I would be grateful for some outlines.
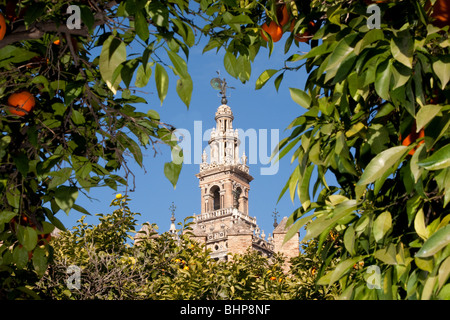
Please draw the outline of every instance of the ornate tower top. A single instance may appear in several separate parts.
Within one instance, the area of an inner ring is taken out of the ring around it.
[[[169,231],[169,233],[173,233],[172,234],[176,233],[175,218],[175,213],[176,205],[175,207],[174,202],[172,202],[171,207],[170,205],[169,209],[171,212],[171,223]]]

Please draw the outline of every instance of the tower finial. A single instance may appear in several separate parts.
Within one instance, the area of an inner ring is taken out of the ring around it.
[[[175,207],[174,202],[172,202],[171,207],[170,205],[169,209],[171,212],[171,216],[172,214],[170,221],[171,219],[171,225],[169,231],[169,233],[176,233],[175,219],[175,215],[176,205]]]
[[[275,208],[272,215],[274,218],[274,223],[273,225],[275,229],[278,226],[277,217],[279,217],[278,211],[275,209],[277,208]]]
[[[224,105],[226,105],[228,101],[227,102],[226,90],[227,88],[231,89],[235,89],[236,88],[227,86],[227,83],[225,78],[221,79],[220,77],[220,73],[218,70],[217,73],[219,77],[213,78],[210,82],[211,86],[216,90],[220,90],[219,95],[220,93],[221,99],[221,103]]]

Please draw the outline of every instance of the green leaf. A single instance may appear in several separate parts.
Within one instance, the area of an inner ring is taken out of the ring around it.
[[[67,230],[66,229],[62,222],[57,218],[53,215],[52,211],[48,208],[43,208],[46,215],[50,222],[57,228],[63,231]]]
[[[332,216],[330,217],[324,212],[321,216],[317,218],[309,224],[306,228],[307,232],[304,238],[305,241],[316,237],[321,234],[325,230],[327,230],[335,224],[342,218],[344,218],[355,210],[357,206],[356,200],[347,200],[337,205],[333,212]]]
[[[311,203],[310,198],[309,191],[309,187],[312,174],[314,167],[314,165],[310,164],[312,165],[308,166],[303,175],[301,178],[301,182],[299,182],[299,198],[301,203],[304,210],[308,209]]]
[[[438,299],[443,300],[450,300],[450,284],[446,284],[440,291],[438,295]]]
[[[233,53],[227,51],[224,56],[224,66],[226,70],[232,77],[237,78],[239,74],[239,70],[237,70],[237,60]]]
[[[29,251],[33,250],[35,248],[38,239],[36,230],[30,227],[19,226],[18,232],[17,235],[19,242]]]
[[[411,36],[409,29],[398,33],[398,36],[393,38],[390,43],[391,52],[394,58],[401,63],[411,69],[412,69],[412,65],[414,48],[414,41]]]
[[[374,257],[379,260],[387,264],[391,265],[395,265],[397,264],[396,255],[396,251],[395,246],[391,243],[388,247],[377,250],[374,254]]]
[[[32,263],[33,261],[33,266],[38,275],[38,276],[42,277],[46,271],[48,266],[46,254],[46,250],[42,248],[38,247],[33,251]]]
[[[93,32],[94,22],[95,24],[95,18],[91,11],[89,7],[85,5],[81,5],[80,7],[81,19],[86,26],[88,28],[89,32]]]
[[[311,98],[307,93],[302,90],[295,88],[289,88],[291,97],[293,100],[295,102],[301,106],[307,109],[309,109],[309,108],[311,104]]]
[[[10,222],[17,214],[11,211],[2,211],[0,214],[0,224],[2,224]]]
[[[135,69],[137,68],[139,64],[139,60],[137,59],[132,59],[122,63],[122,69],[120,70],[120,74],[123,81],[127,88],[129,88],[129,86],[133,77]]]
[[[414,224],[414,228],[416,232],[422,239],[427,240],[428,236],[429,236],[429,232],[426,227],[425,224],[424,217],[424,213],[422,208],[420,208],[415,217]]]
[[[450,79],[450,59],[447,57],[443,57],[439,60],[436,60],[432,65],[433,70],[438,77],[441,83],[441,89],[444,90],[446,86]]]
[[[375,241],[378,242],[383,239],[387,232],[391,229],[392,225],[392,219],[391,214],[387,211],[385,211],[376,218],[374,222],[373,229],[373,233]]]
[[[345,260],[339,263],[334,270],[329,272],[329,273],[322,277],[318,280],[317,284],[322,285],[326,285],[330,286],[331,285],[335,282],[339,280],[342,276],[352,268],[354,264],[363,259],[362,255],[354,258]]]
[[[365,185],[373,182],[382,177],[385,172],[393,167],[394,164],[404,155],[407,148],[406,146],[397,146],[388,149],[382,152],[373,158],[369,163],[365,169],[360,179],[356,185]]]
[[[176,164],[172,162],[166,162],[164,166],[164,173],[166,177],[172,184],[175,190],[182,166],[181,164]]]
[[[151,1],[150,3],[146,5],[146,8],[149,15],[152,21],[155,25],[159,27],[168,28],[169,24],[169,11],[168,9],[162,2],[158,1]],[[134,1],[128,1],[127,4],[130,4],[131,7],[135,5]]]
[[[26,26],[29,26],[38,19],[38,18],[42,16],[44,12],[46,7],[46,3],[38,2],[34,2],[28,7],[24,16],[24,21]]]
[[[390,96],[389,96],[391,77],[391,61],[383,61],[377,68],[376,72],[375,83],[375,89],[377,93],[381,98],[385,100],[389,100]]]
[[[190,47],[192,47],[195,43],[195,36],[190,26],[183,22],[183,21],[175,19],[171,19],[171,21],[176,27],[176,32],[183,37],[184,42]]]
[[[263,71],[263,72],[258,78],[256,81],[255,89],[258,90],[262,88],[267,82],[270,78],[278,72],[278,70],[274,69],[270,69]]]
[[[423,128],[441,111],[442,107],[443,106],[435,105],[424,105],[423,107],[418,110],[416,117],[416,132],[418,132]]]
[[[147,20],[142,11],[143,10],[138,10],[135,15],[135,26],[136,34],[145,42],[148,40],[149,36],[149,25],[147,24]]]
[[[183,59],[176,53],[172,51],[168,50],[166,50],[175,70],[176,75],[180,76],[181,77],[188,77],[189,75],[187,65],[184,59]]]
[[[177,82],[176,90],[180,99],[184,102],[188,109],[189,107],[193,89],[193,83],[191,78],[188,74],[188,76],[178,79]]]
[[[76,110],[72,110],[72,113],[71,118],[75,125],[81,125],[85,123],[85,119],[82,113]]]
[[[429,157],[425,159],[418,162],[418,165],[428,170],[437,170],[445,168],[450,166],[450,144],[447,144],[447,145],[441,148]]]
[[[447,257],[441,264],[438,273],[438,290],[440,290],[445,283],[449,277],[450,273],[450,257]]]
[[[356,236],[354,228],[352,225],[350,225],[345,232],[343,240],[344,240],[344,244],[345,248],[352,256],[356,254],[355,247],[355,242]]]
[[[329,57],[328,63],[325,70],[326,71],[325,82],[326,82],[330,79],[335,76],[338,69],[339,69],[344,60],[346,60],[351,53],[353,53],[354,48],[353,47],[353,43],[357,37],[359,35],[355,33],[351,33],[341,40],[339,42],[335,48],[332,52]]]
[[[28,157],[24,154],[20,154],[18,155],[13,157],[14,163],[21,174],[25,177],[27,176],[29,169],[29,161]]]
[[[281,74],[277,76],[278,77],[274,80],[274,84],[277,91],[278,93],[279,88],[284,76],[284,73],[281,73]]]
[[[167,72],[164,67],[159,64],[156,64],[155,69],[155,79],[158,95],[159,99],[160,97],[161,105],[162,105],[167,95],[169,83],[169,78]]]
[[[432,256],[450,243],[450,225],[448,225],[442,228],[441,228],[431,235],[425,242],[419,251],[417,252],[416,257],[423,258]]]
[[[126,44],[112,35],[107,38],[103,44],[102,50],[100,54],[99,65],[100,74],[110,90],[115,94],[116,94],[118,88],[121,81],[121,75],[119,74],[114,80],[113,78],[114,72],[122,63],[126,61]]]
[[[160,121],[160,116],[158,112],[154,110],[148,110],[147,112],[147,116],[151,119],[156,121]]]
[[[9,205],[13,207],[14,208],[19,209],[20,201],[21,197],[21,193],[19,189],[15,188],[12,189],[7,191],[6,193],[6,197]]]
[[[249,80],[250,80],[251,70],[251,65],[249,60],[248,57],[242,55],[237,58],[236,63],[236,68],[238,71],[238,77],[241,82],[244,83]]]
[[[152,72],[152,71],[151,67],[152,63],[147,63],[147,65],[145,68],[142,64],[138,67],[137,71],[136,76],[135,86],[139,88],[145,87],[147,84],[151,76]]]
[[[49,189],[53,189],[65,183],[70,177],[72,173],[73,169],[69,167],[65,168],[63,168],[57,171],[50,172],[49,175],[53,177],[50,182],[48,187]]]
[[[13,255],[12,256],[13,260],[17,267],[17,268],[22,269],[27,265],[29,259],[28,255],[28,251],[25,247],[21,246],[16,246],[13,251]]]
[[[75,202],[78,196],[78,190],[76,187],[60,186],[56,189],[55,194],[55,201],[59,208],[66,212],[67,215]]]
[[[8,45],[1,49],[0,50],[0,67],[4,67],[10,63],[18,63],[22,62],[27,61],[36,56],[38,56],[38,54],[27,50],[23,48],[10,45]]]

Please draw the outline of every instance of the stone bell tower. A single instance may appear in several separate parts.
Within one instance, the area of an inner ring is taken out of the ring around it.
[[[246,163],[248,158],[244,154],[239,159],[239,147],[240,141],[238,137],[238,130],[233,130],[233,114],[230,107],[226,105],[220,105],[215,115],[216,127],[212,130],[209,142],[210,148],[210,160],[208,164],[206,151],[203,152],[200,168],[200,173],[196,175],[199,179],[201,191],[201,214],[221,209],[230,208],[235,208],[248,216],[249,211],[248,206],[248,196],[250,188],[249,183],[254,179],[249,173],[249,169]]]
[[[250,182],[254,179],[249,173],[245,151],[240,158],[239,148],[240,142],[237,129],[232,128],[234,117],[231,108],[227,105],[226,92],[226,82],[216,78],[217,82],[221,86],[222,102],[215,114],[216,127],[212,129],[209,141],[210,152],[203,151],[202,160],[200,171],[196,176],[199,180],[199,185],[201,192],[200,202],[201,206],[200,214],[194,216],[192,228],[192,236],[198,241],[205,244],[206,248],[211,250],[210,256],[215,259],[228,260],[228,254],[244,254],[248,249],[255,250],[268,257],[272,256],[274,252],[285,252],[290,257],[298,255],[298,237],[294,237],[288,251],[282,240],[287,231],[284,219],[273,231],[266,240],[266,234],[257,226],[256,217],[249,216],[249,200]]]
[[[261,238],[259,228],[256,222],[256,218],[249,215],[249,199],[250,183],[254,178],[250,175],[245,153],[239,158],[239,146],[240,142],[237,129],[233,129],[233,122],[234,118],[231,108],[226,104],[226,99],[223,99],[215,114],[216,127],[212,129],[209,141],[210,151],[209,159],[205,149],[203,153],[199,172],[196,176],[199,180],[199,186],[201,190],[201,214],[194,217],[193,233],[197,240],[206,244],[206,247],[212,250],[211,257],[218,259],[227,259],[227,253],[244,253],[249,247],[253,247],[269,257],[272,253],[272,244]]]

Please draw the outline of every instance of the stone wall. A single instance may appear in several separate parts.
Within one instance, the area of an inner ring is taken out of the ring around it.
[[[245,254],[248,248],[252,247],[252,234],[250,233],[245,233],[243,234],[237,234],[229,235],[228,238],[228,252],[235,254]]]

